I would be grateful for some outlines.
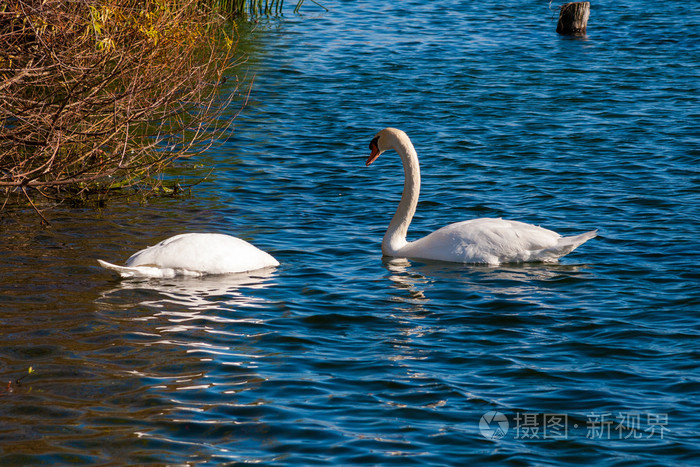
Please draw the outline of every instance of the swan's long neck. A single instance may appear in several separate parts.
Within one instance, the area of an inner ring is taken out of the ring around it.
[[[418,158],[414,147],[406,135],[401,135],[396,140],[392,146],[401,157],[404,169],[405,177],[404,187],[401,200],[385,234],[382,243],[382,251],[384,255],[393,256],[403,247],[408,243],[406,239],[408,228],[415,213],[418,202],[420,189],[420,171]]]

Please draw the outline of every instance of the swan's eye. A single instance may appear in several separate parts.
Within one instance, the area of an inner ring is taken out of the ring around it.
[[[370,150],[371,150],[376,147],[377,148],[378,148],[378,144],[379,136],[375,136],[372,140],[369,145]]]

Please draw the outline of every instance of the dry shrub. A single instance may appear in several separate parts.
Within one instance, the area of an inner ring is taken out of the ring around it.
[[[231,122],[220,117],[238,91],[223,93],[220,84],[236,64],[233,59],[234,43],[224,31],[233,29],[219,16],[205,10],[196,0],[9,0],[0,7],[0,187],[8,198],[14,193],[37,193],[54,200],[103,198],[125,187],[141,187],[173,161],[204,151]]]

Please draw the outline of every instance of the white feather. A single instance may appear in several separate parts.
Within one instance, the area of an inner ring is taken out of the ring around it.
[[[210,233],[188,233],[174,236],[134,254],[126,262],[126,266],[118,266],[98,259],[100,266],[118,273],[123,277],[140,277],[163,278],[179,276],[200,276],[210,274],[221,274],[247,272],[268,267],[274,267],[280,265],[272,256],[241,239],[229,235]]]

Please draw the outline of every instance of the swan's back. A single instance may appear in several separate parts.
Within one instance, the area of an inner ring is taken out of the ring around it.
[[[553,262],[572,251],[578,246],[596,235],[594,231],[570,237],[564,237],[553,231],[533,225],[511,220],[485,218],[471,220],[450,224],[414,242],[410,242],[400,250],[401,255],[412,258],[454,262],[495,265],[505,263],[538,262]]]
[[[124,277],[171,277],[179,275],[199,276],[207,274],[221,274],[245,272],[280,265],[272,256],[241,239],[229,235],[210,233],[188,233],[174,236],[134,254],[127,261],[125,266],[117,266],[103,261],[99,261],[103,267],[114,270]]]
[[[130,267],[141,266],[157,266],[161,268],[184,269],[199,271],[205,271],[209,274],[216,274],[249,271],[279,264],[272,256],[239,238],[223,234],[207,233],[189,233],[174,236],[134,254],[127,260],[126,265]]]

